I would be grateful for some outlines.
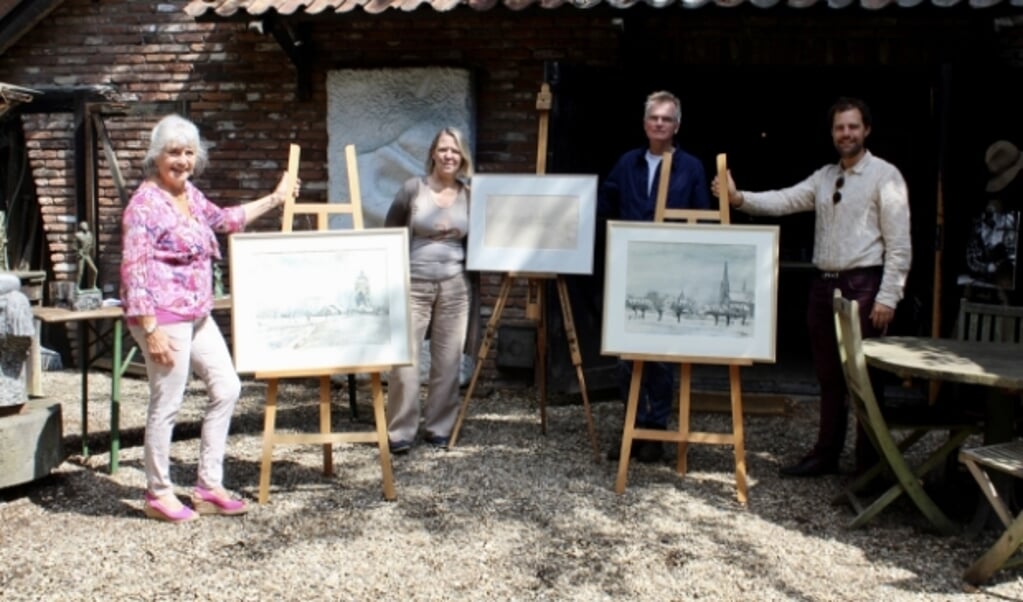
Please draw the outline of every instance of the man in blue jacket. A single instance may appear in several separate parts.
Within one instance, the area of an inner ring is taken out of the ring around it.
[[[665,90],[649,94],[645,104],[644,129],[649,142],[647,146],[626,152],[617,162],[601,186],[598,207],[598,215],[604,219],[640,221],[652,221],[654,217],[662,156],[667,150],[673,153],[666,207],[685,209],[711,209],[709,189],[702,162],[675,145],[673,140],[680,126],[681,112],[679,98]],[[639,428],[666,430],[671,411],[674,394],[674,376],[678,365],[655,362],[645,362],[635,426]],[[663,444],[655,441],[634,441],[632,455],[642,462],[658,462],[664,455]],[[623,400],[627,399],[631,378],[631,362],[619,361],[619,385]],[[609,451],[608,460],[618,460],[620,449],[620,444]]]

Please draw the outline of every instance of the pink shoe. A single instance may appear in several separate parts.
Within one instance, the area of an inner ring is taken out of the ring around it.
[[[195,485],[193,492],[192,502],[197,512],[201,515],[219,514],[220,515],[237,515],[244,514],[248,509],[246,503],[242,500],[229,497],[227,493],[222,490],[218,492],[212,491]]]
[[[146,491],[145,498],[144,513],[148,517],[164,521],[176,523],[191,521],[199,518],[199,515],[189,507],[183,505],[179,510],[172,511],[155,496]]]

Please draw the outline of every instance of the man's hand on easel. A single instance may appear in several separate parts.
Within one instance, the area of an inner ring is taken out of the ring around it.
[[[730,206],[738,208],[743,204],[743,197],[738,191],[729,169],[726,173],[727,183],[728,199]],[[711,184],[711,188],[712,194],[720,200],[721,199],[720,188],[720,176],[715,176]]]

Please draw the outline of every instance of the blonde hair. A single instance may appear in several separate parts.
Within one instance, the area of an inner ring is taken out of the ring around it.
[[[208,163],[208,155],[206,147],[202,141],[197,127],[193,122],[176,114],[170,114],[161,119],[152,130],[150,137],[150,144],[142,163],[143,172],[147,177],[155,175],[156,171],[155,161],[160,154],[173,145],[177,145],[194,148],[196,152],[193,174],[200,175]]]
[[[461,155],[462,160],[457,173],[455,176],[466,180],[471,178],[473,174],[472,160],[470,156],[468,147],[461,132],[457,128],[451,127],[444,127],[435,136],[430,146],[425,163],[426,173],[431,174],[435,167],[434,154],[439,144],[439,141],[442,136],[447,135],[453,138]]]

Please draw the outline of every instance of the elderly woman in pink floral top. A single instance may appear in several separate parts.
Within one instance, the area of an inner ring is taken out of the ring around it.
[[[143,166],[147,177],[134,194],[123,214],[123,256],[121,268],[121,296],[130,332],[143,350],[150,384],[150,396],[145,433],[145,468],[147,483],[144,509],[147,516],[173,522],[191,521],[201,514],[244,514],[247,505],[227,492],[222,485],[224,454],[231,416],[240,394],[240,383],[224,339],[212,317],[212,260],[221,258],[216,232],[235,232],[285,201],[287,187],[283,178],[273,193],[244,205],[222,208],[212,203],[189,179],[203,170],[208,158],[195,124],[178,115],[165,116],[154,128]],[[191,498],[194,511],[176,498],[169,471],[171,434],[192,371],[205,382],[210,399],[203,421],[197,479]]]

